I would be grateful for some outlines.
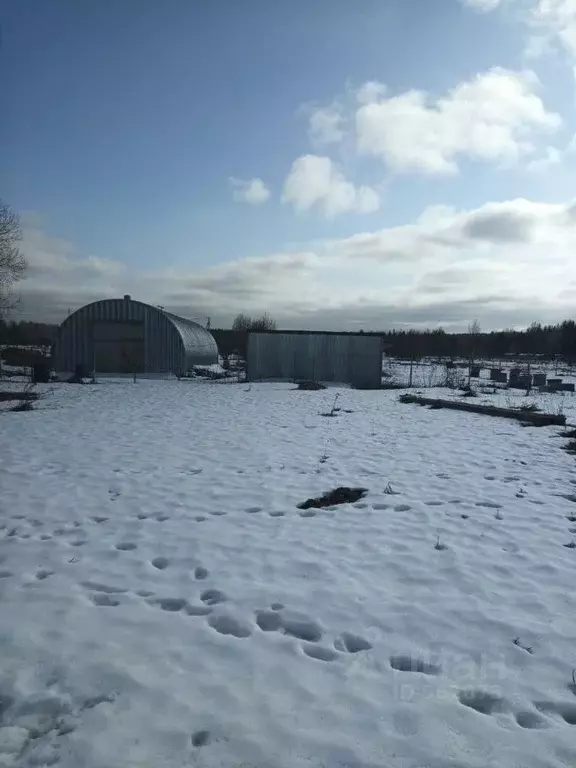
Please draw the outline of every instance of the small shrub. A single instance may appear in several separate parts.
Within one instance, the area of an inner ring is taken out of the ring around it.
[[[519,409],[521,412],[532,413],[538,412],[541,410],[540,409],[535,402],[530,402],[532,403],[525,403],[521,405]]]
[[[327,387],[323,384],[311,380],[302,381],[298,382],[297,389],[303,391],[314,391],[325,390]]]
[[[399,396],[399,401],[402,403],[411,403],[412,401],[412,396],[407,393],[403,393],[403,394]]]
[[[21,412],[30,411],[34,409],[34,404],[33,400],[21,400],[9,409],[12,412]]]
[[[572,440],[565,446],[563,446],[563,449],[569,453],[576,453],[576,440]]]

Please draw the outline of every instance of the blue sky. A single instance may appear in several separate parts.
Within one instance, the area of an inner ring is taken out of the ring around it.
[[[472,311],[486,327],[530,322],[535,304],[543,321],[567,314],[569,282],[576,276],[568,258],[572,228],[558,223],[571,204],[575,189],[576,5],[572,0],[321,0],[308,3],[257,0],[208,2],[133,0],[51,0],[3,1],[2,20],[3,119],[0,124],[0,177],[2,197],[21,213],[25,228],[23,248],[31,263],[30,278],[20,285],[23,317],[60,320],[66,309],[96,298],[127,292],[192,316],[210,314],[216,324],[227,324],[237,311],[270,311],[284,325],[299,327],[386,327],[405,324],[465,326]],[[532,234],[503,242],[501,235],[479,238],[465,236],[469,219],[489,211],[497,228],[502,218],[521,217]],[[548,245],[559,264],[542,301],[539,274],[519,286],[516,280]],[[439,231],[450,244],[437,245]],[[445,274],[455,272],[459,288]]]

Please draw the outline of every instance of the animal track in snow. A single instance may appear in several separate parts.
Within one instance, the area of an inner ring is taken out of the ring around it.
[[[281,517],[285,516],[285,512],[280,510],[275,511],[273,510],[268,513],[270,517]]]
[[[7,570],[0,570],[0,579],[7,578],[13,576],[13,573]]]
[[[209,730],[200,730],[195,732],[191,735],[191,739],[193,747],[198,748],[203,747],[207,745],[211,742],[211,735]]]
[[[147,598],[153,596],[154,592],[150,590],[143,589],[141,590],[137,590],[136,593],[139,597]]]
[[[519,726],[525,729],[543,729],[549,727],[549,725],[547,721],[535,712],[527,711],[524,711],[516,713],[515,718]]]
[[[430,502],[426,502],[426,506],[437,507],[441,506],[445,503],[441,501],[428,501]]]
[[[174,598],[169,597],[165,598],[159,598],[153,599],[149,601],[151,605],[158,605],[163,611],[172,612],[177,612],[181,610],[187,606],[187,601],[183,598]]]
[[[116,549],[122,551],[131,551],[136,549],[137,545],[131,542],[121,542],[117,544],[116,545]]]
[[[377,511],[381,511],[390,508],[390,505],[385,503],[372,503],[372,508]]]
[[[169,559],[165,557],[155,557],[151,562],[152,566],[159,570],[164,570],[168,567],[169,563]]]
[[[327,662],[335,660],[338,655],[334,650],[313,644],[307,643],[302,646],[303,653],[311,658]]]
[[[394,511],[399,512],[406,512],[411,510],[411,506],[406,504],[399,504],[394,507]]]
[[[250,514],[253,514],[261,512],[263,508],[258,506],[253,506],[246,508],[245,511]]]
[[[348,632],[343,632],[340,636],[336,638],[334,645],[337,650],[353,654],[372,649],[371,643],[361,636]]]
[[[196,605],[188,604],[185,608],[187,614],[191,616],[204,616],[208,615],[212,612],[212,608],[206,605]]]
[[[97,516],[93,516],[92,518],[91,516],[91,520],[97,524],[100,524],[108,521],[108,517]]]
[[[311,518],[315,517],[317,513],[313,510],[312,509],[308,509],[308,510],[301,511],[299,514],[300,517],[305,518]]]
[[[54,572],[49,570],[43,569],[41,569],[36,572],[35,577],[38,580],[44,580],[48,578],[53,575]]]
[[[43,541],[51,540],[53,536],[46,534],[40,536],[40,540]]]
[[[278,611],[284,609],[284,604],[277,602],[271,604],[271,609],[274,611]]]
[[[489,501],[485,502],[476,502],[475,505],[476,507],[480,507],[492,509],[501,509],[502,505],[495,502],[492,502]]]
[[[197,522],[202,522],[206,521],[206,517],[205,516],[199,515],[200,516],[195,516],[194,519]]]
[[[461,704],[483,715],[490,715],[494,712],[502,712],[507,709],[507,705],[504,699],[498,696],[482,690],[469,690],[458,692],[458,698]]]
[[[195,579],[199,580],[203,580],[207,578],[209,574],[208,570],[205,567],[199,566],[197,568],[196,566],[194,573]]]
[[[92,601],[96,606],[112,607],[116,607],[120,605],[120,601],[112,597],[108,594],[102,593],[96,593],[91,596]]]
[[[441,667],[438,665],[428,663],[423,660],[405,655],[400,655],[398,656],[392,656],[389,661],[392,668],[397,671],[419,673],[433,676],[441,674]]]
[[[219,510],[211,510],[210,513],[213,516],[226,516],[227,513],[225,511],[221,510],[217,509]]]
[[[308,642],[318,642],[323,637],[323,629],[319,622],[303,614],[292,612],[289,612],[280,614],[281,622],[281,627],[284,631],[287,634]]]
[[[251,630],[249,626],[231,614],[220,614],[218,615],[211,615],[208,619],[208,624],[217,632],[224,635],[231,635],[238,638],[245,638],[251,636]]]
[[[540,712],[559,716],[568,724],[574,726],[576,725],[576,706],[571,704],[561,703],[556,703],[548,701],[534,702],[534,704]]]
[[[163,514],[155,516],[155,520],[158,522],[164,522],[170,519],[168,515],[161,515]]]
[[[276,611],[272,610],[262,610],[256,612],[256,622],[260,629],[265,632],[278,631],[281,627],[282,623],[280,614]]]
[[[225,593],[217,589],[212,588],[204,591],[201,595],[200,598],[203,603],[210,606],[225,602],[228,599]]]
[[[128,590],[124,588],[104,584],[99,582],[87,581],[80,582],[84,588],[103,593],[108,594],[122,594],[127,592]]]
[[[144,513],[140,513],[136,516],[138,520],[145,520],[150,516]]]

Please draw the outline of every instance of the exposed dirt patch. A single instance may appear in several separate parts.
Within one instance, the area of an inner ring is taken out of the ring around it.
[[[298,505],[299,509],[305,510],[313,508],[322,508],[355,502],[364,497],[368,491],[362,488],[339,487],[320,496],[315,498],[311,498],[304,502]]]

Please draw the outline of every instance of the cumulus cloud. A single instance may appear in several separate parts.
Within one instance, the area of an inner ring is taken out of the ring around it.
[[[233,188],[233,199],[238,202],[242,202],[254,205],[259,205],[264,203],[269,199],[272,194],[262,179],[258,178],[253,178],[249,180],[244,180],[231,177],[230,182]]]
[[[532,139],[537,132],[554,132],[561,124],[560,117],[546,109],[537,93],[538,81],[533,72],[515,72],[499,68],[494,68],[456,86],[443,97],[434,99],[424,91],[413,90],[391,97],[381,97],[372,85],[368,90],[361,89],[361,105],[356,114],[357,143],[360,153],[379,157],[395,172],[418,172],[430,174],[449,174],[458,172],[458,157],[466,156],[485,161],[516,162],[521,156],[532,153],[535,149]],[[366,101],[371,94],[372,100]]]
[[[338,143],[344,138],[344,118],[342,112],[342,107],[338,103],[334,103],[328,107],[318,108],[314,109],[309,118],[309,136],[313,143],[322,145]]]
[[[31,264],[31,276],[18,287],[22,295],[21,318],[61,322],[68,311],[90,301],[130,293],[137,298],[192,318],[211,316],[213,326],[228,325],[239,311],[254,314],[269,311],[284,328],[371,329],[444,326],[448,330],[464,329],[476,317],[485,329],[528,324],[533,320],[551,323],[572,315],[576,284],[576,268],[572,257],[576,249],[576,202],[549,204],[520,199],[488,204],[474,210],[461,211],[441,205],[427,209],[412,223],[304,245],[299,249],[225,263],[204,270],[175,268],[134,272],[116,262],[78,254],[72,244],[36,230],[26,230],[23,249]]]
[[[549,51],[551,42],[557,42],[572,56],[576,55],[576,0],[460,0],[462,4],[480,12],[490,12],[506,5],[518,10],[529,30],[529,35],[527,43],[527,53],[532,57],[538,57]]]
[[[342,172],[329,157],[309,154],[298,158],[294,162],[284,185],[282,201],[291,204],[299,211],[305,211],[314,208],[321,210],[327,217],[333,217],[346,212],[369,213],[378,209],[380,202],[379,194],[369,186],[356,186],[345,178]]]

